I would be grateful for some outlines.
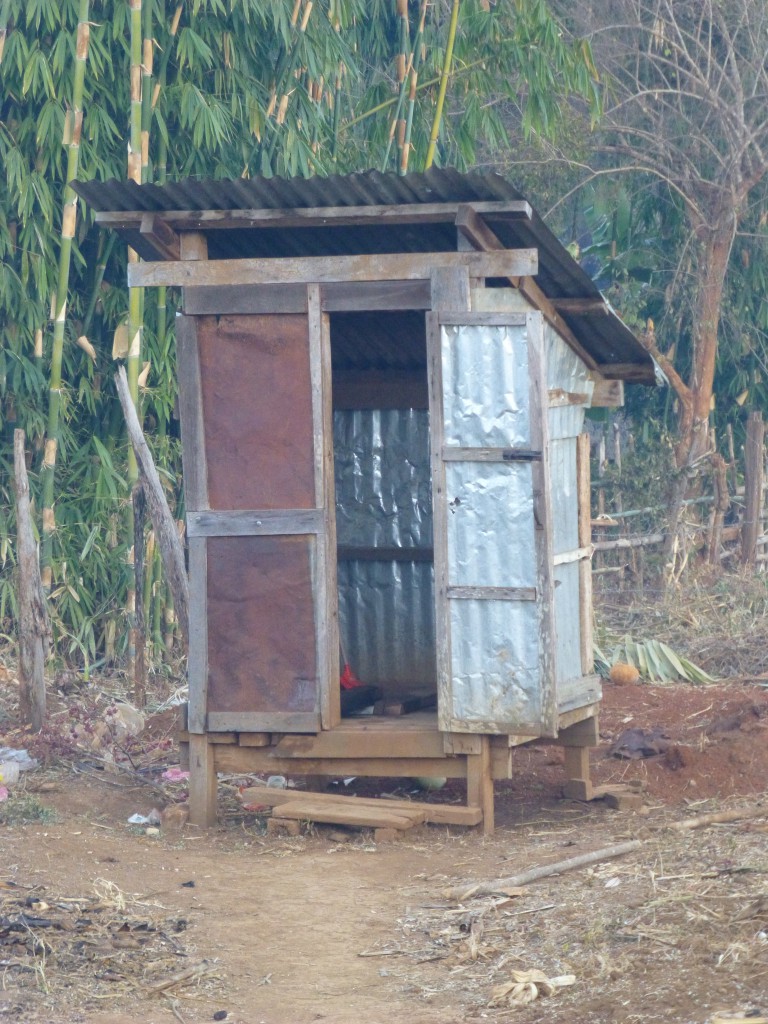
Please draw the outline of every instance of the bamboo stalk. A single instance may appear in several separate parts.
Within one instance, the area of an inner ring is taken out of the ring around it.
[[[643,844],[639,839],[630,841],[529,870],[520,874],[487,882],[466,882],[461,885],[444,890],[443,895],[447,898],[463,901],[471,897],[495,894],[504,889],[518,887],[539,879],[610,859],[639,850]]]
[[[450,75],[459,14],[460,0],[453,0],[448,36],[440,81],[438,96],[424,169],[429,169],[433,162],[441,124],[447,89],[448,81]]]
[[[7,37],[7,29],[10,13],[10,0],[3,0],[0,4],[0,66],[2,62],[5,42]]]
[[[422,0],[419,23],[413,46],[409,82],[408,108],[406,118],[405,136],[400,161],[399,173],[404,176],[407,172],[410,154],[415,103],[418,86],[418,70],[421,60],[422,42],[427,10],[428,0]]]
[[[84,83],[89,44],[89,0],[79,0],[76,52],[71,109],[66,118],[64,143],[67,147],[67,163],[56,296],[52,305],[54,325],[49,386],[49,401],[46,439],[42,472],[43,533],[42,554],[42,579],[44,590],[50,591],[52,583],[52,561],[53,535],[55,531],[54,488],[56,461],[59,438],[62,388],[62,369],[72,244],[75,232],[77,211],[77,196],[69,183],[77,177],[83,116]]]

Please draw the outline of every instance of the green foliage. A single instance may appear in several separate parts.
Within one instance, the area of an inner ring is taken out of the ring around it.
[[[176,32],[172,25],[177,0],[143,0],[151,5],[158,98],[150,120],[149,179],[327,174],[382,166],[397,92],[394,69],[399,33],[392,0],[258,0],[187,0]],[[26,430],[32,491],[38,506],[46,432],[52,340],[50,312],[56,286],[69,112],[72,98],[78,0],[0,0],[0,16],[7,17],[7,36],[0,66],[0,450],[0,621],[13,616],[13,497],[10,491],[12,431],[17,426]],[[87,210],[81,210],[73,244],[60,388],[51,397],[60,404],[52,562],[51,612],[58,654],[85,667],[103,654],[114,634],[125,643],[123,622],[129,554],[120,524],[128,502],[122,417],[112,384],[114,331],[128,314],[125,247],[109,245]],[[588,48],[563,36],[543,0],[494,4],[463,0],[437,162],[467,168],[482,147],[488,153],[506,144],[510,109],[525,133],[553,134],[562,123],[562,97],[575,91],[593,114],[597,109],[596,82]],[[129,66],[129,6],[126,0],[92,0],[78,178],[125,179],[130,117]],[[140,412],[173,508],[183,516],[178,430],[175,419],[175,350],[172,329],[177,297],[169,291],[167,309],[158,306],[158,291],[145,293],[143,355],[151,364]],[[427,146],[450,6],[443,0],[428,7],[412,136],[411,170],[421,169]],[[415,35],[421,3],[408,3],[409,39]],[[83,334],[94,348],[95,361],[75,342]],[[162,602],[165,588],[154,578],[151,592]]]
[[[56,821],[56,814],[54,810],[45,806],[35,795],[11,793],[6,801],[0,804],[0,825],[12,826],[38,822],[43,823],[50,823]]]

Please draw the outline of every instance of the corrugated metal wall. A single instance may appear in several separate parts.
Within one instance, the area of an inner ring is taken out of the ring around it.
[[[335,411],[334,427],[337,539],[339,546],[432,549],[432,514],[428,414],[425,410]],[[358,560],[341,561],[338,571],[340,634],[345,653],[356,674],[367,683],[436,684],[433,565],[429,562]]]

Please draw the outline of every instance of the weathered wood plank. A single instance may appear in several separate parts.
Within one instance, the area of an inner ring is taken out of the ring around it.
[[[461,203],[438,203],[278,209],[260,209],[191,211],[187,210],[163,211],[163,219],[180,231],[203,229],[207,231],[256,227],[298,227],[311,225],[334,226],[350,226],[370,224],[449,223],[454,221]],[[476,202],[471,205],[478,213],[498,220],[531,219],[533,210],[525,200]],[[141,223],[144,211],[104,211],[96,213],[96,222],[119,231],[134,228]]]
[[[199,734],[205,733],[207,724],[208,658],[207,542],[205,538],[190,538],[188,543],[189,565],[189,638],[188,671],[189,696],[188,705],[188,728],[190,733]]]
[[[457,252],[386,254],[323,257],[305,257],[268,259],[256,258],[211,260],[187,260],[130,264],[128,271],[129,287],[177,286],[192,287],[223,285],[336,282],[428,279],[438,269],[462,268],[465,274],[475,277],[504,277],[514,274],[536,274],[538,269],[537,249],[505,250],[493,253]]]
[[[209,732],[245,732],[256,733],[267,732],[292,733],[315,733],[320,731],[320,717],[318,712],[222,712],[209,712],[207,716],[207,728]],[[190,694],[190,717],[191,713],[191,692]]]
[[[480,739],[480,753],[467,755],[467,804],[471,807],[479,807],[482,812],[482,827],[484,835],[492,835],[495,827],[494,808],[494,791],[491,767],[491,757],[489,737],[484,735]]]
[[[304,799],[291,801],[273,807],[273,816],[279,817],[361,827],[378,827],[406,830],[424,821],[424,812],[419,809],[391,809],[385,801],[381,801],[381,807],[358,806],[355,799],[337,798],[335,803],[315,801],[311,794],[305,794]]]
[[[439,323],[444,326],[495,326],[504,327],[509,326],[516,327],[525,326],[527,313],[484,311],[468,311],[460,314],[449,310],[444,312],[440,310],[439,317]]]
[[[425,548],[404,547],[400,548],[372,546],[368,547],[344,545],[337,547],[337,557],[339,561],[378,561],[407,563],[412,562],[432,562],[434,557],[433,547]]]
[[[177,370],[179,390],[179,411],[182,441],[182,458],[185,501],[188,510],[208,509],[209,505],[207,479],[206,449],[203,416],[202,387],[196,322],[194,318],[183,316],[176,318]]]
[[[286,758],[333,758],[342,759],[370,757],[385,758],[400,758],[441,757],[444,753],[442,737],[435,726],[431,724],[418,729],[378,731],[374,728],[367,730],[346,730],[342,727],[323,732],[315,736],[285,736],[272,748],[275,756]]]
[[[227,745],[216,745],[215,750],[217,771],[234,771],[267,772],[271,774],[379,777],[417,777],[422,776],[456,778],[466,778],[466,757],[440,757],[390,758],[370,757],[348,758],[280,758],[271,753],[271,748],[249,748]]]
[[[333,447],[332,372],[329,319],[321,307],[321,291],[318,284],[309,284],[307,292],[315,472],[315,502],[322,515],[322,528],[318,530],[316,552],[315,605],[320,714],[323,729],[331,729],[341,721],[337,578],[335,497]]]
[[[579,567],[579,606],[581,665],[583,675],[589,675],[594,670],[594,658],[593,585],[591,560],[583,559]],[[590,436],[583,432],[576,440],[577,476],[578,541],[581,548],[591,548],[591,493],[590,470]]]
[[[593,551],[591,544],[585,546],[571,551],[563,552],[554,555],[553,562],[555,566],[574,563],[573,562],[591,559]]]
[[[309,796],[314,803],[338,803],[340,799],[345,799],[357,806],[389,808],[393,811],[419,811],[424,814],[424,820],[435,823],[470,825],[478,824],[481,819],[481,809],[451,804],[434,804],[416,801],[353,796],[341,798],[337,794],[315,793],[294,789],[282,790],[267,787],[251,787],[241,794],[245,802],[267,806],[279,806],[289,802],[306,800]]]
[[[288,510],[210,510],[189,512],[187,519],[188,537],[223,536],[282,536],[312,534],[317,534],[324,529],[324,513],[322,509],[292,509]]]
[[[601,408],[606,407],[615,408],[624,406],[624,382],[620,380],[607,380],[593,372],[594,387],[590,405],[594,408]]]
[[[217,814],[217,777],[215,767],[215,746],[208,741],[207,736],[190,734],[189,741],[189,768],[190,772],[189,789],[190,823],[202,827],[212,827],[216,824]]]
[[[446,591],[448,599],[469,600],[529,601],[534,603],[537,599],[537,588],[516,587],[473,586],[448,586]]]
[[[543,457],[541,450],[520,448],[469,448],[450,446],[444,446],[442,450],[442,457],[444,461],[497,462],[530,462],[539,460]]]
[[[156,255],[166,260],[179,260],[181,256],[181,246],[179,236],[158,213],[145,213],[142,217],[140,225],[140,233],[145,242],[152,247]]]

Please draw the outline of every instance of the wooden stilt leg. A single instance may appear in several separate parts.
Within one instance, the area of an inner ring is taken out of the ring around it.
[[[217,820],[217,778],[214,766],[214,749],[205,735],[189,734],[189,745],[190,784],[189,788],[190,823],[203,827],[213,827]]]
[[[564,746],[566,783],[563,788],[564,796],[579,800],[591,800],[593,795],[590,777],[589,747],[581,746]]]
[[[467,755],[467,801],[469,807],[479,807],[482,811],[482,822],[483,834],[492,835],[495,827],[494,812],[494,794],[490,755],[490,738],[482,735],[480,753]]]

